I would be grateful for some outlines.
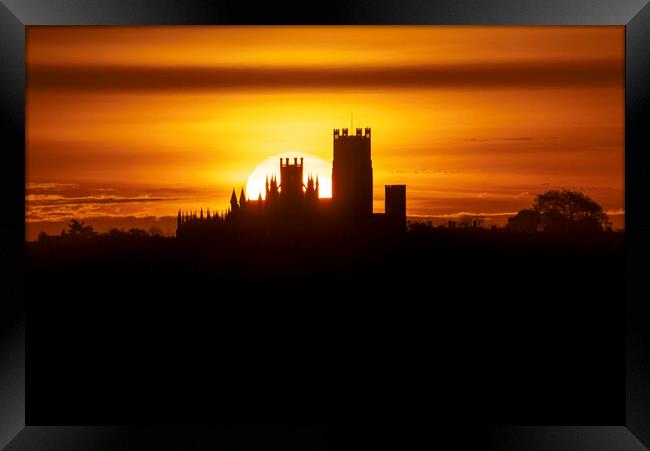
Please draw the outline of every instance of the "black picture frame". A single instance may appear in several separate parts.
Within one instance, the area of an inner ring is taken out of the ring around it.
[[[493,427],[476,433],[484,434],[486,448],[504,450],[641,450],[650,447],[650,344],[647,331],[649,313],[650,285],[647,281],[650,237],[650,212],[643,197],[648,187],[647,169],[650,134],[645,122],[650,105],[650,9],[647,0],[577,0],[569,2],[558,0],[504,0],[479,3],[471,0],[443,0],[428,2],[413,0],[367,2],[362,0],[313,3],[265,3],[195,0],[176,1],[118,0],[2,0],[0,6],[0,87],[3,140],[3,161],[0,165],[3,197],[2,232],[2,302],[0,348],[0,445],[9,450],[82,449],[138,449],[173,443],[180,449],[200,449],[228,444],[245,449],[248,439],[259,448],[271,445],[299,448],[338,448],[334,442],[323,441],[322,431],[268,430],[230,430],[215,428],[161,428],[135,429],[109,426],[34,426],[25,423],[26,407],[25,338],[24,275],[25,155],[25,26],[32,25],[258,24],[364,24],[463,25],[625,25],[626,59],[625,127],[626,301],[627,320],[626,353],[626,424],[603,426],[577,425],[556,427],[543,425]],[[464,439],[459,437],[459,449]]]

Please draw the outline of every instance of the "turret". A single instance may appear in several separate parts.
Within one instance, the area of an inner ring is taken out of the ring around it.
[[[272,175],[270,180],[268,193],[267,194],[266,200],[267,204],[271,204],[279,199],[279,190],[277,180],[275,176],[276,175]]]
[[[242,187],[240,195],[239,202],[240,207],[244,207],[246,203],[245,192],[244,194],[244,190]]]
[[[385,185],[385,217],[392,223],[397,226],[403,231],[406,226],[406,185]]]
[[[233,188],[231,196],[230,204],[231,206],[231,211],[233,212],[237,210],[239,206],[238,203],[234,188]]]
[[[318,202],[318,195],[317,186],[314,177],[310,174],[308,177],[307,183],[305,191],[305,200],[308,207],[313,209],[317,206]]]
[[[293,164],[291,164],[289,158],[286,158],[284,163],[281,162],[280,173],[280,186],[281,190],[280,195],[283,201],[295,203],[300,201],[304,197],[303,184],[303,163],[304,159],[300,157],[300,163],[298,157],[293,157]]]

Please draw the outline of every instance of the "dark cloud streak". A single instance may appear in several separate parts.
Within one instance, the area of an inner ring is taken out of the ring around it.
[[[619,85],[623,84],[623,63],[617,60],[554,61],[441,65],[425,65],[414,67],[381,67],[309,68],[301,67],[247,68],[233,68],[122,66],[46,66],[32,65],[28,67],[28,86],[35,89],[73,91],[195,91],[253,89],[339,89],[352,88],[358,89],[441,88],[457,88],[470,89],[535,87],[539,88]]]

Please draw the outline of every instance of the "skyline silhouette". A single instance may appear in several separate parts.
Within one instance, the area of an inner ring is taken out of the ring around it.
[[[180,238],[192,237],[197,238],[208,234],[223,233],[232,225],[238,233],[259,222],[266,227],[287,227],[299,224],[303,227],[326,231],[328,225],[344,224],[348,228],[383,228],[398,232],[406,230],[406,185],[385,185],[385,207],[383,213],[373,212],[373,182],[371,128],[356,128],[354,134],[347,128],[333,129],[332,188],[331,197],[321,198],[319,178],[309,174],[305,184],[304,157],[279,158],[279,179],[274,174],[265,176],[265,192],[252,199],[248,197],[242,187],[238,198],[234,187],[230,197],[230,206],[227,210],[210,212],[209,208],[192,211],[178,210],[176,236]]]
[[[40,231],[60,231],[72,217],[84,220],[105,231],[112,226],[150,228],[153,224],[173,235],[178,209],[226,209],[234,185],[238,193],[256,166],[274,155],[310,155],[331,166],[331,125],[348,123],[353,113],[351,128],[373,127],[373,212],[384,211],[384,185],[407,184],[407,217],[443,223],[469,214],[498,227],[533,201],[536,194],[558,187],[584,192],[598,202],[612,218],[616,228],[624,228],[623,157],[624,34],[622,27],[262,27],[253,29],[238,27],[83,27],[28,27],[27,66],[26,239],[34,240]]]

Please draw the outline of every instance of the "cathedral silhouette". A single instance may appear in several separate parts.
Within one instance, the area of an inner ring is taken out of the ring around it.
[[[234,188],[231,195],[230,206],[226,211],[197,211],[178,211],[176,237],[205,237],[219,230],[243,231],[252,229],[255,225],[267,227],[313,229],[336,225],[352,228],[368,228],[392,231],[404,231],[406,224],[406,185],[385,185],[385,213],[373,213],[373,174],[371,154],[371,128],[357,128],[353,136],[346,128],[333,130],[332,198],[320,198],[318,176],[308,175],[306,184],[304,183],[303,158],[280,158],[280,181],[274,175],[266,179],[264,199],[260,193],[258,199],[248,199],[242,188],[238,199]]]

